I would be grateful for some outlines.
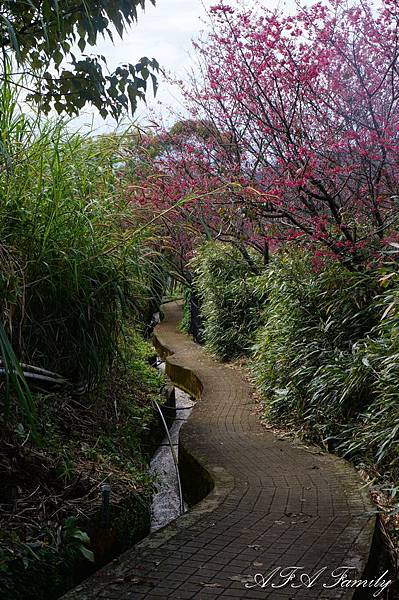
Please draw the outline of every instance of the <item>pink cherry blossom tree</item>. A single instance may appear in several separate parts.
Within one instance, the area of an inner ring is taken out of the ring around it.
[[[396,238],[399,162],[399,5],[396,0],[384,0],[376,9],[361,1],[351,5],[342,0],[314,3],[289,16],[263,8],[237,11],[224,2],[210,9],[211,31],[195,44],[199,68],[184,92],[191,119],[158,136],[163,145],[152,162],[152,177],[143,186],[142,203],[177,207],[168,216],[181,224],[196,225],[202,234],[232,240],[243,246],[252,245],[267,257],[269,245],[294,241],[313,248],[314,252],[332,256],[350,264],[364,263],[377,255],[388,241]],[[191,200],[178,207],[178,201],[184,198]]]
[[[399,6],[395,0],[385,0],[377,10],[362,2],[350,6],[341,0],[334,0],[326,4],[319,2],[307,9],[300,9],[290,17],[266,10],[236,12],[225,3],[212,8],[213,32],[196,45],[203,75],[185,92],[192,110],[206,116],[216,129],[227,128],[235,151],[236,171],[240,171],[242,184],[255,187],[259,193],[245,199],[245,209],[261,216],[265,235],[282,239],[300,238],[323,247],[336,256],[361,255],[365,246],[380,247],[396,223],[395,199],[398,193],[398,136],[399,114],[398,44]]]
[[[185,267],[195,248],[204,238],[230,242],[241,252],[253,269],[257,268],[248,251],[248,245],[263,252],[263,236],[256,233],[258,224],[256,218],[250,220],[244,216],[244,196],[253,193],[239,184],[240,175],[231,156],[231,151],[221,132],[214,129],[209,121],[185,120],[176,123],[169,131],[161,130],[152,135],[145,136],[137,148],[138,155],[134,166],[135,182],[129,189],[131,200],[138,208],[143,220],[155,218],[162,224],[162,236],[164,247],[171,251],[179,273],[190,276]]]

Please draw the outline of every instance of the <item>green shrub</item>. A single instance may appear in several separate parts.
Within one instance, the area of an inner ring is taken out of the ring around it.
[[[194,286],[201,300],[201,311],[203,320],[205,343],[210,352],[222,360],[226,360],[249,354],[253,341],[253,337],[262,320],[262,313],[266,299],[263,276],[258,274],[243,257],[239,251],[231,245],[214,242],[209,242],[200,248],[197,255],[192,262],[194,274]],[[255,265],[260,271],[262,267],[255,255],[253,259]]]
[[[372,400],[365,411],[360,414],[354,423],[344,429],[341,435],[341,449],[348,455],[354,457],[371,456],[385,477],[392,480],[399,479],[399,320],[399,277],[397,273],[390,281],[390,287],[376,298],[374,305],[380,316],[379,322],[370,332],[364,342],[359,348],[359,353],[362,361],[368,368],[372,382],[370,396]]]
[[[356,462],[363,462],[378,470],[394,493],[399,474],[399,275],[391,276],[387,290],[381,289],[377,272],[359,273],[347,271],[343,266],[336,263],[327,265],[322,272],[314,272],[309,255],[282,253],[274,257],[267,274],[268,309],[265,325],[258,331],[254,352],[252,368],[255,380],[264,397],[266,414],[269,421],[301,429],[308,439],[324,443]]]
[[[190,307],[191,291],[189,288],[185,288],[183,295],[183,311],[182,318],[179,324],[179,330],[185,333],[189,333],[190,327]]]
[[[367,275],[351,272],[337,263],[330,264],[321,272],[315,272],[312,267],[311,258],[305,254],[282,254],[274,257],[267,274],[266,285],[269,300],[265,325],[259,330],[255,347],[253,369],[256,381],[265,398],[269,418],[280,423],[292,423],[305,426],[310,434],[318,440],[336,434],[341,424],[349,420],[371,401],[371,371],[358,352],[359,344],[376,320],[376,312],[371,302],[377,291],[377,280]]]

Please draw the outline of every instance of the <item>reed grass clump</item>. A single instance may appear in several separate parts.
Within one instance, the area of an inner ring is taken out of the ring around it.
[[[155,250],[154,230],[137,224],[133,208],[126,199],[123,169],[130,137],[111,135],[96,138],[72,132],[65,121],[51,121],[23,113],[11,88],[4,83],[0,88],[0,441],[1,516],[0,555],[0,599],[56,599],[90,570],[91,559],[99,565],[137,541],[147,532],[153,482],[148,473],[148,461],[160,434],[151,399],[160,400],[161,377],[148,363],[154,349],[143,339],[153,312],[158,308],[166,278],[160,253]],[[55,371],[76,383],[85,383],[81,396],[71,392],[83,386],[68,386],[50,391],[31,389],[26,383],[20,362]],[[113,533],[103,542],[98,525],[100,485],[109,481],[113,491]]]
[[[124,160],[123,138],[115,136],[91,137],[72,132],[63,121],[44,121],[39,117],[26,115],[19,109],[18,100],[11,88],[5,84],[0,89],[0,332],[0,347],[5,360],[6,339],[19,360],[57,371],[75,381],[83,381],[91,385],[105,375],[118,351],[123,316],[128,315],[139,323],[146,312],[151,298],[151,288],[159,273],[158,259],[151,250],[149,242],[150,232],[142,228],[134,233],[134,217],[125,196],[120,167]],[[33,407],[25,404],[24,413],[32,413]]]

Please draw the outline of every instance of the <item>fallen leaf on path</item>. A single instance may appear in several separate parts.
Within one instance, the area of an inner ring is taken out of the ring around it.
[[[128,582],[134,584],[141,584],[145,583],[145,580],[141,578],[127,575],[127,576],[115,579],[111,582],[116,584],[120,583],[120,584]]]
[[[234,576],[230,577],[230,580],[235,581],[237,581],[243,583],[249,583],[254,582],[254,577],[250,575],[245,575],[243,576]]]
[[[212,583],[200,582],[200,585],[204,586],[202,587],[215,588],[220,588],[223,586],[220,584],[216,583]]]

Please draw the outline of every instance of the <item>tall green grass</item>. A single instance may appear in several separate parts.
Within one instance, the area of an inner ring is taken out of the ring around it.
[[[259,329],[253,357],[253,370],[256,382],[263,395],[267,418],[272,422],[301,429],[308,439],[320,442],[357,462],[363,462],[378,470],[382,478],[397,483],[399,475],[399,276],[393,272],[386,289],[380,285],[381,274],[374,272],[353,273],[337,263],[328,264],[320,273],[313,270],[310,255],[296,253],[275,255],[267,275],[268,304],[265,325]]]
[[[0,89],[0,320],[3,341],[7,339],[17,359],[60,372],[73,380],[94,383],[109,369],[116,354],[124,315],[134,316],[140,321],[151,300],[151,287],[157,279],[159,261],[149,248],[150,233],[143,228],[134,235],[134,217],[124,195],[123,181],[119,172],[124,156],[124,140],[114,135],[96,139],[71,132],[64,122],[46,120],[23,114],[18,105],[18,99],[6,83]],[[27,405],[26,411],[32,414],[32,407]]]
[[[272,420],[286,424],[293,423],[304,425],[310,434],[319,439],[335,435],[340,425],[358,413],[369,401],[369,370],[357,351],[365,335],[371,330],[377,319],[377,313],[372,303],[378,289],[377,280],[368,275],[349,271],[337,263],[331,263],[321,272],[314,272],[309,254],[282,253],[273,259],[266,276],[269,302],[264,327],[259,329],[254,350],[254,369],[257,383],[266,399],[267,413]]]
[[[358,357],[367,368],[370,385],[369,401],[365,410],[361,412],[357,419],[341,432],[340,436],[341,442],[341,449],[349,456],[361,457],[367,455],[372,455],[384,476],[392,481],[397,481],[399,477],[399,275],[395,274],[390,280],[390,286],[376,297],[374,308],[378,311],[379,319],[377,325],[372,329],[363,342],[357,349]],[[394,493],[397,494],[399,488],[397,486]]]
[[[263,279],[233,246],[216,242],[208,242],[201,247],[196,256],[191,262],[194,275],[194,287],[201,301],[201,308],[204,325],[204,335],[207,348],[217,357],[222,360],[226,360],[249,354],[254,341],[254,335],[262,322],[262,313],[266,298]],[[255,254],[253,260],[261,269],[261,263]]]

